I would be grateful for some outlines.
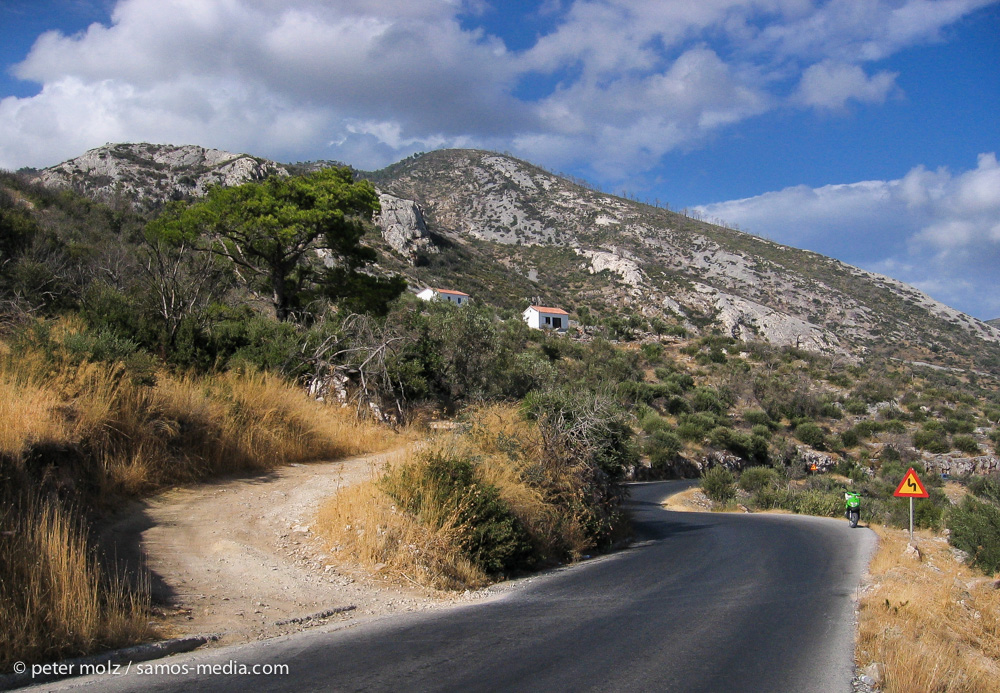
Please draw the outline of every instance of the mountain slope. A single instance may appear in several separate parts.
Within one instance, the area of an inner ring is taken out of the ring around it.
[[[652,206],[595,191],[508,156],[476,150],[442,150],[409,158],[378,172],[361,173],[379,188],[383,211],[369,241],[382,249],[381,269],[403,273],[416,286],[434,285],[468,292],[477,299],[520,311],[530,302],[557,304],[581,319],[617,319],[633,325],[656,319],[662,325],[681,325],[689,332],[719,331],[746,340],[756,339],[852,357],[877,355],[1000,374],[1000,329],[969,317],[900,282],[827,258]],[[138,207],[153,208],[167,200],[199,196],[211,184],[232,185],[314,168],[325,163],[286,165],[251,156],[189,146],[121,144],[98,148],[72,160],[37,173],[37,180],[48,186],[70,186],[94,197],[125,200]]]
[[[763,338],[773,342],[826,351],[860,354],[875,352],[946,365],[1000,371],[1000,330],[945,306],[909,286],[814,253],[802,251],[651,206],[590,190],[511,157],[473,150],[443,150],[406,160],[369,176],[382,191],[415,201],[422,210],[428,228],[470,251],[477,250],[510,269],[510,282],[524,285],[526,278],[540,296],[567,303],[567,309],[603,297],[606,309],[679,316],[690,325],[717,328],[744,339]],[[597,290],[587,286],[586,275],[599,272],[605,281]]]

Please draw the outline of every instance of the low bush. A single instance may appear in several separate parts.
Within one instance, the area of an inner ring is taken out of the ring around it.
[[[1000,472],[985,476],[975,476],[970,479],[968,485],[969,492],[980,498],[1000,505]]]
[[[949,443],[947,434],[943,429],[937,428],[924,429],[917,431],[913,434],[913,445],[918,448],[934,454],[942,454],[948,452],[951,447]]]
[[[1000,508],[991,503],[982,501],[972,496],[966,496],[959,505],[950,511],[947,521],[947,525],[950,531],[949,541],[953,546],[968,553],[974,565],[990,575],[1000,571]]]
[[[780,477],[777,471],[771,468],[762,466],[754,466],[743,470],[740,475],[739,482],[739,487],[744,490],[753,494],[769,488],[776,488],[779,482]]]
[[[767,412],[762,409],[751,409],[743,412],[743,418],[746,423],[752,426],[762,425],[771,428],[774,424]]]
[[[384,471],[376,480],[347,488],[322,505],[317,528],[353,560],[436,588],[461,589],[481,586],[510,571],[577,560],[581,555],[604,549],[623,538],[628,525],[621,509],[623,490],[592,457],[592,451],[556,428],[552,419],[531,420],[515,407],[496,405],[474,409],[465,416],[467,432],[442,438],[428,451],[406,459]]]
[[[645,442],[645,451],[649,457],[651,466],[654,470],[661,471],[669,467],[679,454],[682,448],[682,442],[675,432],[664,429],[656,430]]]
[[[957,434],[952,437],[952,444],[955,449],[968,454],[977,455],[981,453],[981,450],[977,441],[973,436],[965,434]]]
[[[735,476],[727,469],[721,466],[716,466],[709,469],[703,474],[700,486],[707,497],[716,502],[726,503],[732,502],[736,496]]]
[[[831,517],[843,514],[845,506],[842,494],[818,489],[808,489],[796,494],[792,498],[794,511],[801,514]]]
[[[805,422],[795,427],[795,436],[804,443],[818,450],[825,450],[825,445],[826,435],[823,429],[815,423]]]
[[[413,464],[400,466],[383,476],[379,482],[381,488],[405,511],[433,530],[448,528],[464,555],[488,575],[501,575],[530,565],[533,558],[532,546],[525,528],[495,487],[478,479],[472,462],[433,451]]]

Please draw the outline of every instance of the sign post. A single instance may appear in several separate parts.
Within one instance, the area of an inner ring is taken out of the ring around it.
[[[905,497],[909,498],[910,511],[909,518],[910,522],[909,526],[910,544],[913,544],[913,498],[928,498],[929,494],[917,475],[914,469],[910,467],[894,493],[894,497]]]

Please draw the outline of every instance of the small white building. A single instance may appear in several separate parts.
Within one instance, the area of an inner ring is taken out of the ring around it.
[[[427,288],[417,293],[417,297],[427,301],[440,299],[449,301],[458,305],[464,305],[469,302],[470,298],[468,294],[462,292],[450,290],[433,288]]]
[[[551,329],[560,332],[566,332],[569,326],[569,314],[565,311],[558,308],[538,306],[529,306],[523,313],[523,318],[530,327],[537,329]]]

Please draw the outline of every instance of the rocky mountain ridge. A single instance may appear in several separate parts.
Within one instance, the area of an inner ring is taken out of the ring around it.
[[[131,144],[110,144],[87,151],[83,155],[37,172],[35,179],[45,186],[71,188],[88,196],[107,201],[122,198],[139,207],[155,207],[168,200],[201,197],[211,185],[231,186],[263,179],[271,175],[289,175],[288,167],[262,158],[191,145],[179,146],[142,143]]]
[[[602,315],[639,315],[675,323],[694,334],[715,329],[744,340],[756,339],[855,358],[876,352],[915,362],[1000,373],[1000,329],[959,312],[898,281],[833,260],[663,209],[589,189],[511,156],[476,150],[442,150],[409,158],[380,171],[359,173],[375,183],[382,206],[373,243],[383,248],[382,268],[402,273],[416,286],[441,285],[517,310],[533,299],[561,306],[574,313],[583,306]],[[102,147],[35,174],[44,185],[71,187],[96,198],[123,198],[138,206],[152,207],[165,201],[202,195],[210,184],[231,185],[310,169],[308,164],[286,165],[252,156],[190,146],[119,144]]]
[[[412,201],[422,210],[428,227],[458,244],[474,239],[514,271],[535,276],[532,283],[543,289],[545,274],[554,274],[550,287],[570,277],[570,263],[555,250],[572,250],[577,270],[604,277],[605,286],[595,290],[581,285],[574,295],[556,292],[552,299],[581,305],[603,297],[608,308],[679,318],[691,329],[714,327],[743,339],[763,338],[774,343],[848,355],[861,355],[890,345],[908,359],[935,362],[946,354],[956,366],[976,363],[974,344],[984,344],[994,359],[1000,344],[1000,330],[947,306],[892,278],[874,274],[817,254],[796,249],[659,208],[588,189],[522,161],[494,153],[470,150],[444,150],[405,160],[369,176],[381,190]],[[531,265],[529,256],[546,260]]]

